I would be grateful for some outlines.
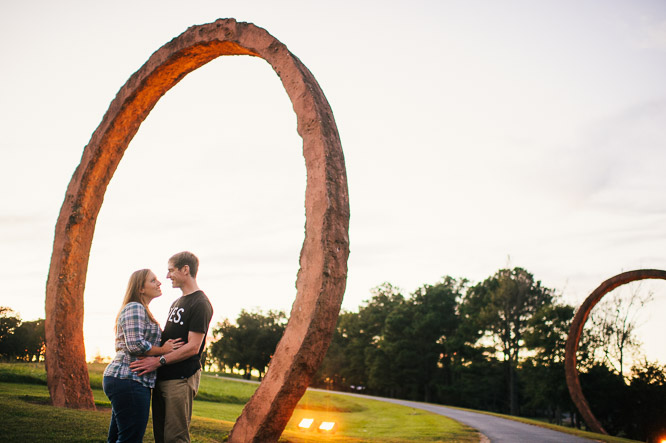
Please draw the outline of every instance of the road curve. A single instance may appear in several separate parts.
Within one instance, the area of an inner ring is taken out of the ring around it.
[[[338,392],[348,395],[374,399],[423,410],[445,416],[471,427],[477,430],[489,439],[490,443],[587,443],[596,441],[549,429],[491,415],[462,410],[439,405],[410,401]]]
[[[308,388],[308,390],[339,394],[388,402],[417,409],[425,410],[436,414],[443,415],[477,430],[486,437],[492,443],[586,443],[598,441],[584,438],[569,434],[492,415],[468,411],[434,404],[365,395],[339,391],[330,391],[322,389]],[[245,380],[231,379],[235,381],[247,381]],[[254,380],[249,383],[259,383]]]

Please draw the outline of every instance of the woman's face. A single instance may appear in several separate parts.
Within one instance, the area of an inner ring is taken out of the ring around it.
[[[156,275],[152,271],[147,274],[141,293],[146,299],[146,302],[149,302],[153,299],[158,297],[162,295],[161,288],[160,289],[161,283],[157,279]]]

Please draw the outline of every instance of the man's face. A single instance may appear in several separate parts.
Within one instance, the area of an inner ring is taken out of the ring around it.
[[[182,288],[183,282],[184,284],[185,279],[189,273],[189,267],[186,265],[181,268],[182,269],[177,269],[174,264],[170,261],[168,264],[168,272],[166,278],[172,280],[172,288]]]

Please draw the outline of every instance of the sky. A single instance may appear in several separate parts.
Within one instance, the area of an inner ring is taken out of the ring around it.
[[[152,53],[191,26],[231,18],[256,24],[285,44],[315,75],[333,110],[345,154],[351,208],[349,272],[342,308],[355,312],[377,286],[388,281],[408,295],[424,284],[435,284],[445,275],[479,282],[505,267],[521,266],[576,307],[603,281],[623,271],[644,268],[666,269],[666,14],[663,1],[483,1],[444,0],[232,1],[0,1],[0,191],[0,280],[3,284],[0,305],[12,307],[25,321],[45,317],[44,298],[56,220],[69,182],[84,149],[118,90]],[[160,100],[131,142],[105,194],[92,245],[85,294],[84,334],[88,356],[113,354],[113,324],[131,272],[148,266],[162,281],[164,295],[149,306],[158,319],[165,319],[169,304],[180,294],[165,277],[168,256],[187,249],[200,256],[199,286],[209,295],[215,311],[213,322],[236,318],[241,309],[291,310],[304,230],[305,167],[293,109],[277,75],[263,59],[244,56],[220,57],[188,75]],[[661,317],[666,313],[666,281],[651,284],[656,296],[641,323],[646,356],[666,362]]]

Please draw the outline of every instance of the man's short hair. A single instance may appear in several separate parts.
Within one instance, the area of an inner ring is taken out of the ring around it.
[[[195,279],[198,271],[199,259],[192,253],[188,251],[184,251],[173,255],[168,261],[173,264],[174,267],[180,270],[186,265],[188,265],[190,274]]]

